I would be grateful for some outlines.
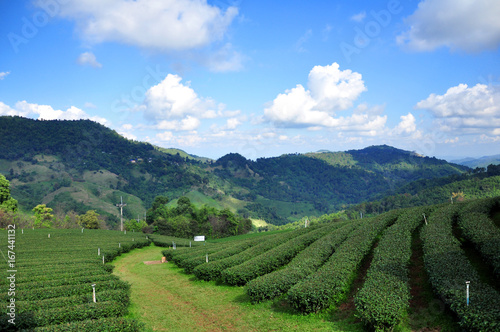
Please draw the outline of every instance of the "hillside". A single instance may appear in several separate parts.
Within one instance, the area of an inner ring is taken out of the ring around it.
[[[472,168],[482,167],[486,167],[491,164],[498,165],[500,164],[500,155],[494,155],[490,156],[486,156],[479,158],[468,158],[457,160],[452,161],[452,162]]]
[[[127,203],[124,213],[126,218],[135,218],[139,215],[143,215],[155,197],[166,192],[179,196],[185,191],[189,191],[192,186],[203,182],[199,167],[191,167],[201,162],[192,158],[183,157],[177,152],[173,154],[160,151],[150,144],[127,140],[114,131],[90,120],[66,121],[39,121],[17,117],[0,117],[0,170],[11,182],[13,196],[18,198],[22,209],[29,210],[37,204],[44,203],[58,210],[65,212],[71,210],[81,213],[89,209],[96,209],[116,222],[118,214],[115,204],[123,197]]]
[[[489,165],[486,171],[473,172],[434,179],[425,179],[412,182],[400,188],[394,193],[372,201],[351,206],[346,211],[347,215],[351,217],[358,216],[360,212],[366,215],[375,215],[395,209],[437,204],[455,201],[457,202],[483,198],[500,196],[500,166]]]
[[[202,204],[227,208],[244,216],[279,224],[298,220],[304,216],[315,216],[340,210],[354,204],[376,199],[395,192],[412,181],[461,174],[469,168],[387,146],[374,146],[359,150],[282,155],[278,157],[249,160],[238,154],[231,153],[215,161],[205,158],[190,155],[181,150],[160,148],[147,143],[127,140],[111,129],[89,120],[67,121],[41,121],[17,117],[2,116],[0,120],[0,170],[11,182],[12,195],[19,201],[21,210],[28,211],[43,202],[61,214],[72,210],[80,214],[92,208],[107,217],[111,226],[118,221],[119,212],[116,206],[122,196],[127,205],[124,209],[124,218],[142,217],[157,195],[164,195],[173,200],[185,195]]]
[[[315,211],[323,213],[344,209],[348,205],[378,198],[392,194],[405,185],[415,180],[430,179],[453,175],[458,175],[468,170],[467,167],[449,163],[443,160],[420,156],[413,153],[384,145],[343,152],[326,152],[303,154],[290,154],[272,158],[260,158],[255,161],[248,160],[238,154],[229,154],[214,162],[214,173],[233,184],[235,188],[231,194],[235,197],[250,202],[249,207],[262,214],[263,219],[268,219],[274,213],[285,217],[309,213],[305,211]]]

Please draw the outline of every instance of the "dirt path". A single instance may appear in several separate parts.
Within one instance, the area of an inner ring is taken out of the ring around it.
[[[161,260],[160,248],[148,247],[123,256],[115,261],[115,274],[131,284],[131,302],[134,303],[132,310],[136,316],[140,315],[142,321],[146,322],[153,331],[227,331],[235,329],[235,324],[240,320],[241,314],[238,306],[223,300],[217,292],[209,291],[210,300],[206,301],[208,289],[202,285],[190,281],[190,276],[179,274],[177,268],[169,263],[161,264],[144,264],[145,261]]]
[[[157,264],[145,264],[146,261],[157,261],[161,259],[161,248],[152,246],[147,248],[137,249],[116,259],[113,263],[115,266],[114,273],[131,284],[131,316],[144,322],[148,331],[311,331],[360,331],[359,326],[355,325],[348,328],[336,326],[337,323],[314,317],[304,317],[271,310],[272,303],[251,305],[243,287],[237,287],[218,285],[212,282],[197,281],[192,275],[186,275],[181,270],[171,263]]]

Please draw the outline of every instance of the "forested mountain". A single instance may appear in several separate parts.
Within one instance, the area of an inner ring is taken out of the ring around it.
[[[109,216],[118,216],[115,206],[120,200],[120,196],[128,197],[128,206],[125,210],[126,217],[131,218],[144,213],[156,196],[168,192],[176,196],[203,182],[199,169],[190,166],[202,163],[194,158],[182,157],[179,150],[173,150],[174,154],[163,152],[151,144],[127,140],[114,131],[92,121],[87,120],[69,121],[40,121],[17,117],[0,117],[0,171],[11,181],[13,197],[18,197],[21,207],[28,210],[42,201],[56,210],[73,210],[81,214],[92,207]]]
[[[116,222],[119,210],[115,207],[122,195],[127,205],[124,209],[125,218],[136,218],[144,215],[156,196],[162,195],[174,200],[182,196],[188,196],[193,203],[228,208],[246,217],[260,218],[278,225],[297,220],[304,216],[315,216],[340,210],[349,206],[395,193],[413,181],[462,174],[469,168],[384,145],[342,152],[321,152],[305,154],[289,154],[271,158],[260,158],[254,161],[232,152],[216,161],[189,155],[180,150],[159,148],[147,143],[127,140],[114,131],[90,120],[66,121],[44,121],[5,116],[0,118],[0,171],[11,183],[12,196],[19,201],[20,210],[28,211],[41,202],[63,213],[72,210],[82,214],[89,209],[97,210]]]
[[[358,215],[360,212],[366,215],[378,214],[395,209],[429,205],[450,202],[500,196],[500,165],[495,165],[491,164],[486,168],[477,168],[466,173],[431,179],[424,179],[411,182],[398,189],[393,193],[378,199],[349,207],[346,212],[350,217]]]
[[[498,165],[500,164],[500,155],[493,155],[491,156],[486,156],[479,158],[468,158],[452,161],[452,162],[472,168],[482,167],[486,168],[489,164]]]

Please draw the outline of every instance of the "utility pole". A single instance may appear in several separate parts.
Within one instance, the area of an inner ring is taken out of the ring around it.
[[[116,204],[117,207],[120,207],[121,217],[121,231],[123,231],[123,207],[127,205],[123,203],[123,199],[121,195],[121,202],[120,204]]]

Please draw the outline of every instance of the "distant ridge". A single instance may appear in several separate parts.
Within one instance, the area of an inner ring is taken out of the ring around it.
[[[142,142],[128,140],[113,130],[90,120],[60,121],[46,121],[0,115],[0,171],[11,183],[12,196],[18,200],[22,210],[29,211],[41,202],[62,213],[74,211],[80,214],[93,209],[111,219],[118,220],[119,214],[116,204],[123,198],[127,205],[123,212],[126,218],[136,218],[143,215],[158,195],[167,196],[172,203],[182,196],[188,197],[197,204],[229,209],[242,215],[276,224],[284,224],[296,221],[306,216],[311,217],[342,210],[350,206],[386,196],[415,181],[464,174],[470,168],[385,145],[370,146],[363,149],[333,152],[323,149],[318,152],[302,154],[296,153],[250,160],[237,153],[230,153],[216,160],[195,156],[176,148],[163,148]]]
[[[500,164],[500,154],[489,156],[484,156],[480,158],[467,158],[456,160],[450,162],[466,166],[471,168],[482,167],[486,167],[491,164],[498,165]]]

